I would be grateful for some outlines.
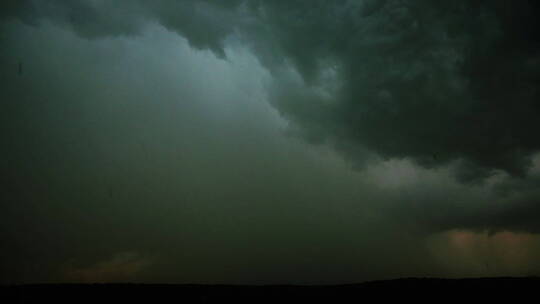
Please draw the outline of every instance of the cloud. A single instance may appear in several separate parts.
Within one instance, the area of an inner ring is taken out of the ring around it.
[[[64,272],[65,279],[71,282],[94,283],[127,282],[133,282],[137,281],[137,275],[151,264],[151,260],[142,256],[135,252],[120,252],[105,260],[99,261],[87,266],[82,266],[78,267],[71,265],[66,266]]]
[[[525,179],[512,177],[501,171],[491,177],[481,184],[463,184],[453,178],[455,169],[452,165],[435,169],[427,169],[417,165],[412,160],[390,160],[384,162],[371,164],[363,173],[366,177],[380,193],[377,207],[380,213],[391,219],[395,220],[411,227],[419,233],[425,235],[456,229],[468,230],[493,234],[503,231],[534,233],[540,233],[538,222],[540,195],[538,191],[539,181],[535,169],[530,169]]]
[[[539,149],[535,134],[535,124],[538,77],[538,48],[526,22],[533,22],[533,13],[524,13],[533,8],[526,5],[503,8],[489,4],[476,6],[466,1],[443,5],[422,1],[382,1],[375,6],[353,4],[349,2],[296,2],[286,6],[279,2],[260,6],[265,10],[261,17],[276,39],[272,41],[295,66],[306,81],[303,91],[305,96],[334,80],[323,77],[324,71],[332,69],[340,88],[328,98],[309,97],[305,102],[301,97],[295,100],[278,98],[274,103],[282,113],[312,133],[331,141],[349,158],[361,162],[363,156],[349,147],[362,146],[386,158],[408,158],[425,167],[443,166],[459,159],[462,165],[457,175],[463,182],[486,178],[496,169],[503,170],[514,176],[523,176],[530,164],[530,155]],[[509,25],[517,14],[526,19],[518,26]],[[299,94],[291,91],[282,95],[287,97]],[[503,16],[501,9],[508,10]]]
[[[78,264],[71,269],[72,278],[130,278],[144,257],[116,254],[136,243],[133,252],[162,252],[167,258],[143,267],[140,275],[176,282],[278,281],[285,276],[297,282],[333,280],[348,274],[350,280],[416,273],[427,274],[434,270],[426,238],[457,230],[487,238],[510,231],[515,235],[539,233],[539,143],[536,137],[538,86],[537,4],[499,1],[436,3],[432,1],[208,1],[26,1],[2,1],[0,12],[3,50],[0,56],[3,107],[0,116],[3,149],[0,199],[8,204],[2,216],[0,233],[10,249],[2,260],[5,273],[44,277],[74,255]],[[30,266],[23,272],[18,265],[48,265],[48,269]],[[18,73],[18,62],[23,63],[24,73]],[[220,266],[236,270],[225,273]]]
[[[462,182],[481,181],[500,169],[514,176],[523,176],[531,164],[529,157],[540,148],[536,135],[536,118],[540,110],[537,105],[539,64],[535,13],[539,6],[530,2],[508,5],[501,1],[477,2],[461,1],[444,4],[421,1],[380,0],[376,1],[271,1],[181,1],[127,2],[119,5],[103,1],[54,1],[47,4],[32,1],[10,6],[9,15],[25,16],[21,7],[34,7],[34,15],[67,25],[82,36],[89,38],[138,33],[144,22],[157,22],[187,38],[194,47],[211,50],[223,58],[225,40],[235,35],[252,47],[258,57],[278,77],[273,103],[280,112],[298,126],[308,138],[331,143],[353,162],[363,164],[366,154],[357,152],[367,150],[386,158],[408,158],[425,167],[443,166],[458,160],[462,164],[455,174]],[[291,84],[279,78],[288,76],[280,71],[290,65],[301,74],[301,83]]]
[[[429,248],[440,264],[447,268],[451,276],[457,277],[470,276],[475,277],[484,276],[533,275],[540,267],[537,258],[540,249],[538,242],[540,237],[536,234],[522,233],[517,233],[505,231],[494,234],[456,230],[452,230],[431,237],[429,241]]]

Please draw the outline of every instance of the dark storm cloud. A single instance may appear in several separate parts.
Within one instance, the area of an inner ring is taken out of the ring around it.
[[[496,169],[503,170],[514,176],[523,176],[530,164],[530,155],[540,148],[536,136],[538,108],[539,63],[538,28],[535,16],[539,6],[533,2],[520,1],[511,5],[503,1],[455,1],[448,3],[425,1],[370,0],[362,1],[133,1],[119,5],[108,2],[53,1],[45,4],[36,0],[14,6],[10,14],[25,6],[36,7],[33,15],[47,17],[70,26],[85,38],[136,33],[143,21],[157,22],[187,38],[197,48],[208,48],[223,57],[223,40],[235,33],[253,47],[263,63],[276,73],[287,64],[292,64],[302,76],[303,86],[292,89],[281,85],[275,88],[274,103],[281,113],[299,126],[307,136],[315,140],[331,142],[348,157],[359,164],[364,163],[365,154],[357,151],[366,149],[386,158],[409,158],[426,167],[440,166],[459,160],[457,177],[464,181],[482,180]],[[325,90],[334,83],[335,87],[324,100],[310,92],[320,89]]]
[[[2,50],[0,54],[1,73],[3,109],[0,114],[2,142],[2,200],[4,205],[0,236],[10,251],[1,253],[6,278],[15,273],[20,279],[49,280],[60,270],[80,279],[103,276],[120,277],[147,271],[145,277],[167,281],[234,282],[282,282],[284,276],[303,282],[374,278],[435,269],[423,247],[422,236],[454,229],[540,232],[538,174],[531,171],[531,157],[540,147],[536,136],[540,63],[536,1],[399,1],[395,0],[337,1],[208,1],[105,1],[2,1],[0,7]],[[280,133],[284,125],[317,146],[307,146]],[[335,148],[349,163],[345,164],[326,148]],[[267,99],[287,122],[266,106]],[[362,169],[351,172],[349,162]],[[62,265],[73,256],[77,261]]]
[[[0,114],[0,133],[3,145],[0,158],[2,210],[0,224],[1,255],[0,264],[2,282],[35,282],[72,280],[146,280],[162,282],[245,283],[320,282],[353,281],[392,275],[401,257],[379,265],[380,252],[389,252],[387,239],[394,239],[411,256],[422,256],[415,240],[410,242],[368,210],[373,200],[357,172],[353,172],[329,151],[319,150],[280,133],[285,123],[266,102],[265,84],[271,76],[246,49],[227,48],[227,60],[216,58],[212,53],[193,50],[184,39],[160,26],[149,26],[138,36],[87,40],[77,36],[70,30],[49,22],[35,27],[8,21],[2,29],[7,47],[0,58],[3,108]],[[413,271],[426,268],[423,260],[408,258],[408,267]],[[138,259],[116,259],[122,252],[133,252]],[[21,76],[17,70],[17,62],[23,58],[25,69]]]
[[[421,191],[410,193],[398,200],[401,204],[392,204],[388,213],[396,212],[393,217],[413,222],[421,228],[423,233],[433,233],[456,229],[468,229],[478,231],[487,231],[491,233],[506,231],[540,233],[540,226],[538,222],[540,215],[540,193],[536,190],[523,193],[504,198],[493,196],[475,197],[463,189],[465,194],[457,195],[445,190],[438,193],[428,193]]]
[[[503,1],[454,1],[450,2],[416,1],[286,1],[260,2],[257,13],[269,34],[277,39],[258,47],[270,46],[280,56],[284,55],[298,70],[304,82],[294,86],[279,85],[275,88],[274,103],[283,115],[298,124],[309,140],[332,143],[348,158],[362,166],[366,159],[366,149],[382,157],[412,160],[424,168],[452,165],[452,172],[461,182],[484,181],[499,170],[518,178],[511,187],[530,183],[534,177],[528,176],[532,156],[540,147],[537,135],[538,128],[540,73],[540,46],[537,19],[539,4],[522,1],[510,4]],[[456,228],[471,229],[538,231],[538,195],[533,192],[522,193],[517,197],[502,199],[492,196],[477,196],[467,187],[449,186],[425,189],[430,183],[425,180],[406,192],[395,192],[390,200],[397,219],[417,222],[426,232]]]
[[[56,0],[50,1],[29,0],[9,1],[2,4],[2,18],[15,18],[29,24],[36,24],[41,21],[51,21],[62,26],[68,27],[81,36],[87,38],[101,38],[109,36],[116,36],[140,34],[143,24],[157,22],[187,38],[195,48],[210,48],[217,54],[223,56],[223,39],[234,30],[234,25],[240,21],[231,9],[237,7],[241,1],[225,1],[221,2],[189,0],[183,1],[169,1],[165,0],[151,1],[125,1],[120,4],[107,1],[80,1]]]
[[[526,178],[512,177],[505,174],[499,174],[490,178],[482,185],[478,184],[470,185],[457,182],[452,178],[452,172],[451,168],[432,170],[416,167],[409,161],[389,161],[386,168],[368,171],[368,175],[382,188],[379,206],[381,213],[407,226],[416,227],[418,233],[426,235],[455,229],[472,230],[479,232],[486,231],[492,234],[504,231],[539,233],[540,201],[538,165],[538,156],[536,156],[533,170],[528,170]]]
[[[370,1],[366,2],[328,1],[261,2],[259,9],[260,17],[268,30],[276,39],[272,41],[296,66],[306,81],[308,88],[325,85],[329,80],[322,77],[325,70],[336,70],[335,80],[340,86],[332,103],[325,104],[314,98],[304,103],[300,98],[295,107],[290,100],[277,100],[276,104],[283,114],[307,129],[333,141],[353,160],[356,152],[347,148],[356,145],[364,146],[384,157],[409,158],[424,166],[438,166],[460,159],[462,169],[457,174],[463,181],[486,177],[494,168],[504,170],[513,175],[523,175],[530,163],[529,156],[540,148],[536,133],[538,112],[539,57],[538,35],[534,19],[537,5],[526,2],[510,5],[497,1],[476,2],[458,1],[443,4],[430,1]]]

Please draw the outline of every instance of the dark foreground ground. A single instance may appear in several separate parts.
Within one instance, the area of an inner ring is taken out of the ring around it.
[[[540,295],[540,278],[491,278],[487,279],[403,279],[334,286],[241,286],[219,285],[172,285],[150,284],[56,284],[0,286],[0,303],[196,303],[372,303],[382,300],[413,300],[413,303],[430,303],[478,300],[483,302],[497,300],[513,303],[536,302]]]

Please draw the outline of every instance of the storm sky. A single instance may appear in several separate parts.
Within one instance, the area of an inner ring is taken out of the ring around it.
[[[81,282],[213,283],[246,284],[332,284],[401,277],[459,277],[540,275],[540,40],[538,1],[325,0],[183,0],[179,1],[11,0],[0,3],[0,283]]]

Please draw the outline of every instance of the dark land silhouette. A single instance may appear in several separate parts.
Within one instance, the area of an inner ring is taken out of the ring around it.
[[[528,278],[491,278],[469,279],[442,279],[412,278],[344,285],[310,286],[300,285],[272,285],[260,286],[238,285],[142,284],[42,284],[1,286],[1,303],[359,303],[363,302],[370,303],[382,300],[412,301],[430,303],[462,301],[486,301],[501,300],[516,303],[535,301],[540,289],[540,278],[530,277]]]

